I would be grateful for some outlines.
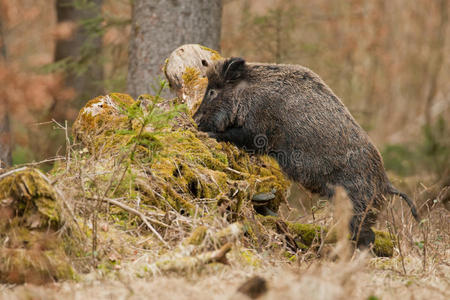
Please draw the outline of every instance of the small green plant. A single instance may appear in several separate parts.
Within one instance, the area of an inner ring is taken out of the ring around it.
[[[136,161],[136,154],[139,147],[143,147],[143,154],[148,153],[148,155],[139,156],[140,162],[151,162],[162,146],[157,137],[167,133],[171,125],[170,121],[182,111],[185,110],[185,105],[175,104],[163,107],[165,100],[160,95],[167,86],[167,81],[159,79],[159,87],[154,88],[155,92],[155,96],[147,95],[139,96],[138,100],[132,104],[127,104],[122,101],[119,96],[112,94],[111,95],[119,106],[120,111],[127,117],[131,124],[131,129],[123,130],[117,130],[117,134],[127,135],[130,136],[129,142],[124,147],[124,153],[117,164],[119,167],[114,170],[102,195],[97,196],[96,203],[92,217],[92,257],[93,265],[97,266],[97,260],[96,256],[97,250],[98,213],[105,198],[116,194],[120,189],[122,183],[134,179],[134,175],[130,167],[132,163]],[[119,177],[117,176],[121,168],[123,168]],[[157,232],[152,229],[158,236]],[[129,176],[125,177],[126,173]]]
[[[160,79],[158,87],[153,87],[156,95],[141,95],[135,103],[131,106],[121,105],[121,112],[126,115],[131,122],[135,124],[134,128],[129,130],[118,130],[117,134],[130,135],[131,139],[126,148],[131,149],[130,156],[132,162],[135,158],[136,149],[140,146],[146,148],[151,155],[146,159],[152,159],[157,152],[162,146],[158,138],[160,136],[166,134],[171,126],[170,121],[180,113],[186,110],[185,104],[169,104],[169,107],[162,107],[166,100],[160,95],[167,86],[167,81]],[[116,102],[121,103],[120,99],[116,97]]]

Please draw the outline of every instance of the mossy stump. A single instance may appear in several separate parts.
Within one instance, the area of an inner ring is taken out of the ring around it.
[[[134,180],[130,183],[124,179],[124,184],[131,184],[138,193],[142,204],[157,207],[163,211],[174,209],[185,214],[194,214],[198,200],[210,203],[207,210],[215,212],[219,210],[231,211],[232,215],[239,215],[241,208],[250,206],[249,202],[254,194],[275,191],[275,198],[268,204],[271,210],[277,211],[280,204],[285,200],[290,183],[284,176],[275,160],[269,157],[253,157],[229,143],[220,143],[197,130],[196,125],[189,112],[178,115],[173,121],[172,126],[158,136],[153,134],[151,124],[143,130],[139,140],[152,139],[148,142],[140,142],[133,156],[129,170]],[[126,94],[108,94],[89,101],[80,112],[73,126],[73,134],[78,144],[87,151],[82,154],[90,157],[95,156],[98,162],[104,164],[115,155],[126,155],[126,148],[136,141],[128,135],[124,135],[119,132],[140,131],[134,121],[124,112],[131,107],[140,107],[145,110],[144,101],[140,100],[136,101]],[[119,187],[116,191],[124,191],[127,187]],[[158,148],[147,147],[150,142]],[[143,173],[141,169],[147,169],[149,173]]]
[[[67,240],[69,228],[63,228],[66,223],[62,211],[62,206],[55,190],[40,171],[30,168],[22,168],[13,170],[0,175],[0,241],[3,246],[0,252],[0,281],[6,283],[43,283],[63,279],[74,279],[75,273],[66,252]]]

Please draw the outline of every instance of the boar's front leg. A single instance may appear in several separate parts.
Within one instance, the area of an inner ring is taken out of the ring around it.
[[[231,127],[222,132],[208,132],[208,135],[213,138],[220,142],[223,141],[232,143],[239,147],[247,149],[251,149],[255,148],[253,141],[253,134],[247,129],[243,127]]]

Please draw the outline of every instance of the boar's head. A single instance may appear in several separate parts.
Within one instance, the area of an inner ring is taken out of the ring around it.
[[[238,87],[245,79],[246,67],[245,60],[241,58],[229,58],[231,59],[221,60],[210,66],[207,72],[208,84],[206,91],[201,104],[194,115],[194,119],[197,123],[200,130],[208,132],[223,132],[228,127],[232,126],[236,116],[236,112],[239,104]]]

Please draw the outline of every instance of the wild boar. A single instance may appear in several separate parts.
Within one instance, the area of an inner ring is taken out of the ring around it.
[[[366,133],[358,124],[344,105],[320,77],[305,67],[294,65],[260,64],[247,63],[241,58],[230,58],[211,65],[207,71],[208,85],[202,102],[194,116],[200,130],[207,132],[218,140],[231,142],[249,151],[274,156],[290,179],[299,183],[312,192],[328,198],[333,197],[335,186],[342,186],[346,191],[353,205],[354,214],[350,224],[352,239],[356,241],[358,246],[368,246],[374,242],[375,236],[371,228],[376,221],[377,215],[388,195],[399,195],[407,202],[414,218],[418,219],[416,208],[407,195],[398,191],[390,182],[386,174],[380,154]]]

